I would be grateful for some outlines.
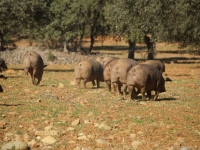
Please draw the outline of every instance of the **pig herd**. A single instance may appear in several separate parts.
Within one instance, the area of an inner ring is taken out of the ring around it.
[[[80,81],[83,80],[84,87],[86,88],[86,83],[90,81],[95,85],[95,79],[97,84],[98,89],[100,81],[106,83],[109,91],[111,91],[111,85],[113,85],[113,91],[115,95],[119,94],[123,94],[123,97],[126,98],[127,88],[128,90],[130,100],[132,99],[140,93],[142,94],[142,99],[145,100],[145,91],[149,99],[157,100],[159,93],[165,92],[165,81],[162,75],[163,72],[165,72],[165,66],[163,62],[156,60],[148,60],[145,62],[140,64],[136,61],[132,59],[125,58],[105,57],[106,58],[97,57],[96,60],[87,60],[79,62],[76,66],[74,70],[75,74],[75,78],[78,86],[80,87]],[[155,91],[155,95],[152,99],[151,91]]]
[[[142,95],[142,99],[145,100],[145,93],[147,93],[149,100],[154,99],[152,100],[157,100],[159,93],[165,92],[165,81],[162,75],[163,72],[165,72],[165,66],[163,62],[156,60],[148,60],[145,62],[140,64],[136,61],[132,59],[125,58],[107,57],[98,57],[95,59],[91,59],[83,61],[77,63],[74,69],[74,72],[77,85],[80,87],[81,80],[83,80],[84,89],[86,87],[86,83],[91,81],[94,86],[100,87],[100,82],[105,82],[109,91],[111,91],[111,84],[113,88],[114,95],[122,94],[125,99],[127,95],[127,91],[128,89],[129,100],[134,99],[140,92]],[[47,66],[43,62],[42,57],[34,51],[28,51],[23,57],[23,65],[26,76],[30,73],[32,79],[32,83],[35,85],[39,84],[42,78],[43,72],[43,68]],[[8,68],[4,60],[0,58],[0,72]],[[155,91],[155,95],[152,99],[151,91]],[[0,85],[0,90],[4,91]]]

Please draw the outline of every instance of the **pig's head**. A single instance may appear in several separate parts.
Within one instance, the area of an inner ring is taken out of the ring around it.
[[[0,59],[0,68],[1,70],[5,70],[8,69],[6,64],[4,60],[2,59]]]
[[[163,77],[161,77],[161,79],[159,89],[160,94],[162,92],[166,92],[165,85],[165,81]]]

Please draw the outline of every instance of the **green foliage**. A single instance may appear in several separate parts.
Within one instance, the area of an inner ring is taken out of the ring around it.
[[[52,62],[56,59],[56,55],[55,57],[51,51],[49,51],[48,56],[48,61],[52,61]]]
[[[4,41],[8,43],[12,39],[18,40],[23,37],[42,43],[50,47],[56,48],[62,45],[64,41],[70,41],[79,40],[81,44],[83,38],[89,36],[91,39],[91,49],[93,46],[95,37],[100,36],[115,36],[116,38],[125,37],[127,41],[143,43],[144,34],[151,34],[152,41],[158,41],[179,42],[182,47],[190,45],[197,48],[200,46],[200,2],[196,0],[191,1],[187,0],[162,0],[164,1],[156,0],[151,0],[147,1],[141,0],[128,0],[124,1],[118,0],[62,0],[64,1],[56,0],[38,0],[34,1],[28,0],[19,0],[17,3],[13,0],[0,0],[0,33],[3,33],[3,41],[0,37],[0,42]]]

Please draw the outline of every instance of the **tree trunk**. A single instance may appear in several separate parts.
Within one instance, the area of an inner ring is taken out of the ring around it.
[[[93,33],[91,33],[90,36],[91,41],[89,51],[90,54],[93,48],[94,42],[95,41]]]
[[[131,41],[132,40],[128,40],[129,46],[128,58],[133,59],[134,59],[134,55],[136,43]]]
[[[0,31],[0,51],[3,51],[4,49],[3,39],[4,35],[2,28]]]
[[[67,42],[65,41],[63,45],[64,45],[64,52],[67,52],[68,54],[69,50],[67,48]]]
[[[148,56],[148,60],[153,60],[154,59],[155,49],[155,43],[153,42],[151,42],[151,38],[149,36],[145,35],[145,43],[147,46]]]

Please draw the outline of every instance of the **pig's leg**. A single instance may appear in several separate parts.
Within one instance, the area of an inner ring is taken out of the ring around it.
[[[113,89],[115,96],[117,93],[117,88],[118,84],[117,83],[113,83]]]
[[[145,97],[145,87],[142,87],[141,90],[142,96],[142,100],[146,100]]]
[[[26,79],[25,80],[25,84],[27,84],[28,76],[28,68],[25,68],[24,71],[25,71],[25,75]]]
[[[36,75],[36,70],[33,70],[32,78],[32,82],[35,86],[36,84],[36,79],[35,81]]]
[[[86,86],[87,80],[85,78],[83,81],[84,88],[88,88]]]
[[[122,86],[119,82],[118,84],[118,93],[119,95],[122,94],[121,90],[121,86]]]
[[[123,84],[123,89],[122,87],[123,91],[123,95],[124,99],[126,98],[126,94],[127,86],[126,84]]]
[[[150,101],[152,97],[151,96],[151,91],[147,91],[147,95],[149,98]]]
[[[93,86],[95,86],[95,81],[93,79],[92,82]]]
[[[159,93],[160,92],[156,90],[155,93],[154,100],[157,100]]]
[[[76,81],[77,86],[80,88],[80,79],[77,78]]]
[[[106,82],[106,83],[109,90],[110,93],[111,91],[111,83],[108,79]]]
[[[96,80],[97,84],[97,88],[99,88],[100,84],[99,80]]]
[[[130,101],[133,99],[133,95],[132,97],[133,93],[133,86],[128,86],[129,95]]]

